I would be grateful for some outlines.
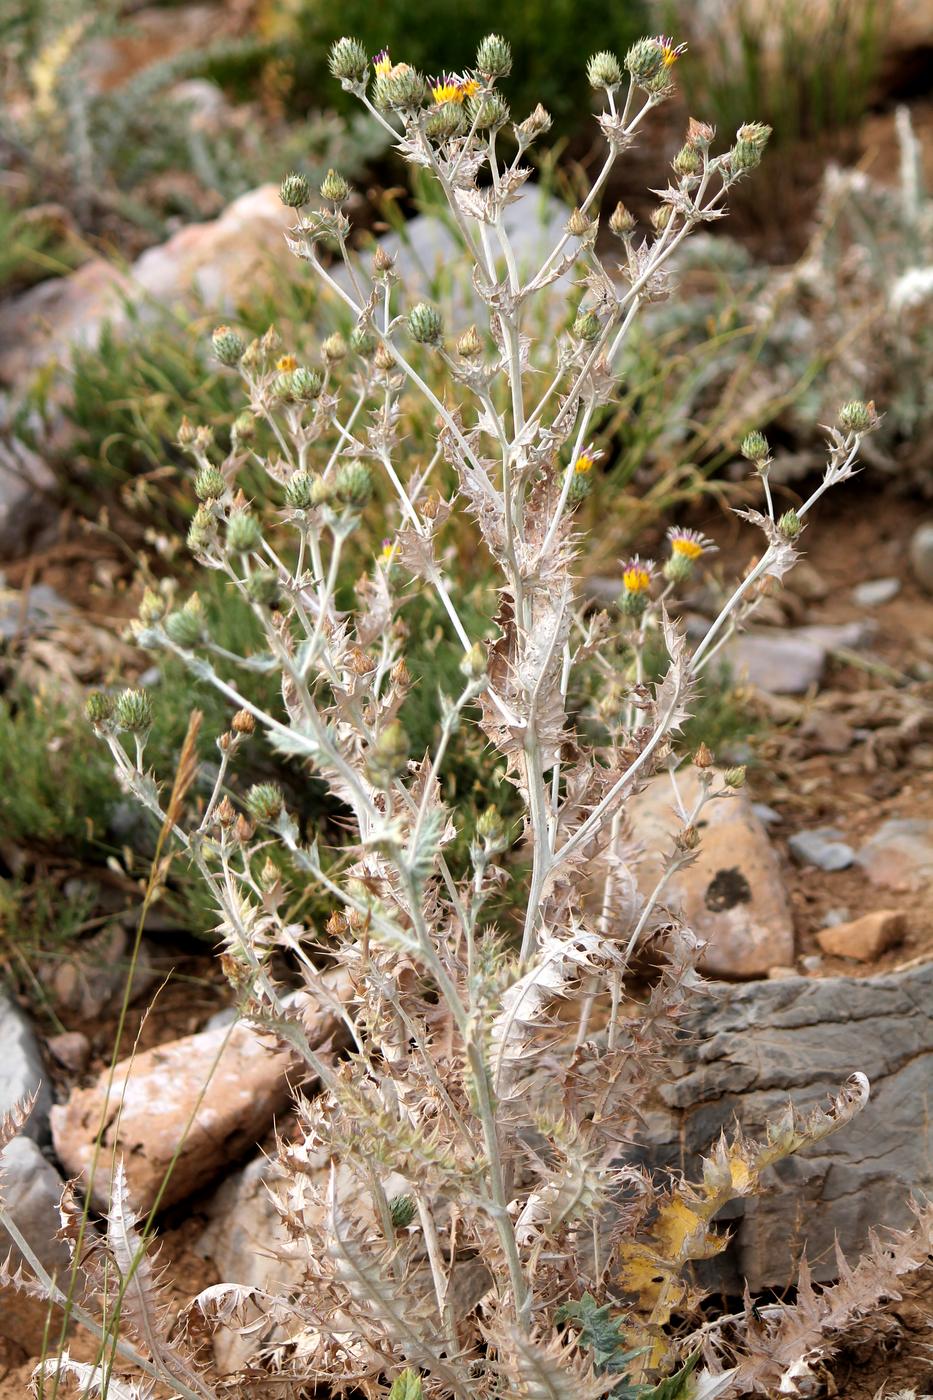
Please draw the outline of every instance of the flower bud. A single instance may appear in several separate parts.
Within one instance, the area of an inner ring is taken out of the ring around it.
[[[86,718],[93,726],[98,727],[106,723],[112,718],[114,709],[114,701],[112,696],[100,691],[92,691],[87,697],[84,708]]]
[[[616,206],[609,220],[609,227],[612,233],[620,237],[630,233],[635,228],[636,222],[634,217],[621,200]]]
[[[878,421],[873,402],[868,403],[858,400],[852,400],[843,405],[838,414],[839,425],[844,431],[863,434],[869,431],[876,426]]]
[[[231,728],[233,732],[243,737],[249,737],[255,732],[256,722],[253,716],[248,710],[243,709],[236,712],[231,721]]]
[[[337,471],[335,479],[335,489],[338,499],[344,504],[352,508],[363,508],[371,497],[373,489],[372,473],[367,464],[361,461],[350,461],[342,464]]]
[[[373,271],[376,276],[381,276],[390,271],[394,268],[395,258],[384,248],[380,245],[375,251],[372,262]]]
[[[680,176],[694,176],[702,169],[702,158],[699,150],[695,145],[687,143],[680,150],[672,163],[672,167],[675,173]]]
[[[568,221],[567,230],[573,237],[582,238],[592,229],[592,221],[587,214],[579,208],[575,207]]]
[[[308,472],[301,470],[293,475],[285,486],[285,497],[287,505],[294,510],[307,510],[311,505],[312,477]]]
[[[516,127],[521,145],[527,145],[548,131],[552,124],[552,118],[542,104],[538,103],[530,115]]]
[[[475,358],[482,353],[482,342],[475,325],[471,325],[457,340],[457,353],[463,358],[469,360]]]
[[[404,1194],[393,1196],[389,1203],[390,1216],[393,1227],[398,1230],[406,1228],[412,1221],[416,1213],[416,1207],[414,1199],[410,1195]]]
[[[183,607],[170,613],[164,623],[166,633],[175,644],[187,649],[196,645],[202,638],[205,632],[205,621],[203,609],[199,595],[193,594]]]
[[[202,503],[197,509],[189,527],[187,538],[188,547],[194,554],[204,554],[216,540],[217,523],[208,503]]]
[[[411,110],[421,106],[427,95],[427,86],[422,75],[408,65],[401,63],[392,66],[388,72],[378,74],[373,92],[374,100],[377,107]]]
[[[208,466],[200,469],[195,477],[194,486],[195,495],[202,502],[218,499],[223,495],[226,489],[226,481],[221,471],[213,466]]]
[[[472,123],[479,130],[498,130],[509,120],[510,110],[507,101],[497,92],[475,95],[468,102],[468,114]]]
[[[144,592],[139,609],[139,619],[143,624],[148,626],[161,620],[166,610],[165,598],[160,593],[147,588]]]
[[[408,758],[409,748],[407,736],[403,727],[399,721],[393,720],[380,732],[370,750],[367,762],[367,772],[375,786],[387,789],[395,778],[404,770]]]
[[[766,437],[759,430],[754,430],[745,436],[740,445],[740,453],[747,460],[757,464],[765,461],[769,458],[770,450]]]
[[[643,86],[661,73],[664,66],[664,57],[661,45],[653,38],[642,38],[628,50],[625,60],[625,67],[636,85]]]
[[[686,136],[686,143],[695,147],[702,152],[708,149],[715,134],[715,127],[691,117],[689,121]]]
[[[413,339],[420,343],[437,346],[441,342],[443,327],[442,317],[436,309],[426,303],[419,303],[408,313],[408,327]]]
[[[221,325],[214,330],[212,337],[212,342],[215,355],[220,362],[228,367],[236,365],[240,360],[246,347],[243,338],[229,326]]]
[[[310,402],[318,398],[323,386],[323,379],[320,373],[312,367],[300,366],[290,373],[290,395],[301,402]]]
[[[739,175],[756,168],[759,164],[771,133],[771,127],[761,123],[748,123],[739,128],[735,145],[729,153],[730,167],[734,174]]]
[[[483,76],[490,79],[508,76],[512,67],[512,54],[510,44],[498,34],[490,34],[481,41],[477,49],[476,60],[476,69]]]
[[[342,203],[350,196],[350,187],[346,180],[334,168],[330,168],[320,186],[320,194],[323,199],[336,204]]]
[[[256,417],[248,410],[244,410],[237,417],[233,423],[232,434],[234,442],[238,444],[252,442],[256,434]]]
[[[228,796],[224,794],[214,810],[214,819],[220,827],[226,830],[233,826],[237,817],[236,809]]]
[[[507,849],[508,841],[506,829],[497,808],[493,805],[486,808],[480,815],[477,821],[475,830],[477,839],[481,843],[484,853],[488,856],[493,856]]]
[[[578,314],[574,322],[571,332],[574,339],[585,342],[591,342],[598,338],[601,328],[599,319],[593,310],[587,310]]]
[[[277,571],[271,568],[254,571],[245,581],[245,589],[248,596],[255,602],[263,606],[271,607],[278,601],[280,590],[280,583]]]
[[[671,204],[661,204],[654,209],[650,217],[652,227],[656,234],[660,234],[668,225],[672,216],[673,210]]]
[[[253,784],[246,795],[245,803],[248,813],[257,823],[272,822],[280,815],[284,804],[284,798],[280,787],[272,782]]]
[[[321,347],[322,354],[326,362],[330,364],[336,364],[346,358],[348,351],[346,342],[340,333],[336,332],[327,338],[323,343]]]
[[[670,555],[663,568],[664,577],[671,583],[676,585],[686,582],[693,574],[696,560],[685,554],[675,552]]]
[[[791,509],[783,514],[778,521],[777,526],[779,532],[785,539],[794,540],[799,536],[803,527],[796,510]]]
[[[378,344],[375,337],[366,326],[356,326],[350,335],[350,344],[353,350],[358,354],[365,357],[371,355]]]
[[[194,441],[196,433],[195,425],[188,419],[187,415],[183,415],[178,429],[177,440],[179,446],[183,448],[189,447]]]
[[[468,125],[467,118],[460,101],[446,101],[430,110],[425,120],[425,133],[430,139],[441,142],[466,133]]]
[[[478,681],[487,675],[487,661],[485,649],[478,641],[465,653],[460,663],[460,671],[468,680]]]
[[[713,763],[713,756],[707,745],[703,742],[701,742],[694,756],[693,762],[696,767],[701,770],[707,769],[711,767]]]
[[[745,784],[747,771],[745,765],[740,765],[724,770],[723,777],[725,783],[728,787],[736,790],[742,788]]]
[[[387,373],[395,368],[396,363],[391,350],[384,342],[380,341],[376,349],[373,359],[374,368],[381,373]]]
[[[261,541],[261,531],[259,522],[254,514],[248,510],[240,510],[233,513],[227,522],[226,541],[228,550],[235,553],[247,553],[257,548]]]
[[[343,83],[359,84],[364,81],[368,68],[368,54],[362,43],[355,38],[343,37],[332,45],[329,56],[329,67],[332,75]]]
[[[587,65],[587,77],[590,84],[594,89],[614,90],[622,81],[623,74],[621,66],[616,56],[609,51],[601,51],[591,57]]]
[[[133,733],[142,733],[151,728],[153,715],[151,698],[146,690],[136,689],[126,689],[118,697],[115,704],[113,714],[114,721],[120,729]]]
[[[685,851],[692,851],[698,848],[700,844],[700,835],[697,829],[694,825],[688,825],[681,830],[675,838],[676,845]]]
[[[298,172],[291,172],[284,177],[280,187],[280,200],[287,207],[299,209],[307,204],[311,196],[310,184],[306,176]]]
[[[310,500],[311,506],[319,506],[325,504],[331,500],[335,494],[333,486],[321,476],[317,474],[312,477],[311,483]]]

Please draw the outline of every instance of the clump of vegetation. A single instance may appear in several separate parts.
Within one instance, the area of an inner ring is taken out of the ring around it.
[[[224,966],[246,1015],[280,1030],[320,1087],[279,1149],[278,1209],[304,1250],[302,1275],[279,1293],[220,1283],[190,1303],[199,1325],[249,1328],[248,1309],[258,1309],[268,1327],[258,1369],[233,1381],[241,1394],[260,1393],[268,1381],[408,1399],[497,1395],[680,1400],[792,1390],[796,1376],[915,1263],[910,1240],[899,1239],[820,1296],[802,1279],[798,1301],[700,1326],[689,1266],[726,1248],[714,1219],[726,1204],[759,1193],[766,1168],[843,1128],[868,1100],[869,1084],[856,1072],[823,1109],[787,1110],[754,1142],[739,1131],[715,1144],[694,1181],[657,1177],[626,1154],[696,986],[697,942],[663,904],[668,880],[693,858],[707,804],[732,800],[746,773],[697,751],[698,798],[685,802],[677,746],[701,683],[732,634],[796,560],[800,538],[831,488],[848,481],[879,418],[870,402],[849,398],[830,427],[822,479],[795,510],[774,509],[769,441],[755,429],[740,444],[762,501],[743,515],[762,536],[761,552],[692,647],[677,616],[682,598],[716,546],[698,531],[673,525],[656,557],[627,556],[615,606],[598,613],[578,597],[584,504],[602,467],[592,424],[616,396],[621,354],[639,311],[669,295],[669,262],[691,232],[724,214],[728,194],[761,160],[769,129],[747,121],[720,150],[711,127],[691,119],[645,238],[621,205],[608,215],[622,277],[613,281],[597,248],[600,195],[615,164],[671,90],[680,46],[657,36],[592,56],[587,68],[608,153],[551,252],[523,279],[502,213],[528,192],[528,152],[551,125],[543,106],[513,123],[502,83],[512,66],[510,45],[495,33],[481,40],[471,69],[431,85],[413,65],[343,37],[331,49],[331,70],[409,160],[435,177],[463,236],[477,319],[448,325],[437,305],[409,299],[384,248],[367,263],[349,246],[348,180],[332,170],[316,193],[300,171],[284,178],[281,198],[294,213],[289,247],[348,309],[353,328],[296,353],[274,329],[252,338],[235,324],[214,329],[213,356],[242,381],[244,410],[222,442],[207,424],[184,421],[178,433],[196,506],[186,540],[197,563],[232,590],[251,618],[251,637],[220,635],[199,596],[152,587],[141,602],[136,639],[214,689],[225,707],[207,801],[192,802],[199,763],[191,740],[169,796],[155,780],[149,746],[160,706],[158,688],[93,693],[86,714],[129,790],[197,869],[216,912]],[[106,1390],[119,1356],[187,1400],[209,1400],[223,1391],[188,1351],[182,1326],[169,1334],[120,1163],[113,1164],[107,1236],[74,1258],[106,1303],[99,1365],[49,1358],[90,1389]],[[430,594],[456,647],[457,664],[423,664],[421,680],[439,682],[435,731],[426,749],[415,737],[410,592]],[[640,892],[627,803],[654,775],[669,782],[680,825],[653,889]],[[320,1005],[335,1005],[325,969],[339,968],[347,991],[337,1008],[349,1053],[335,1060],[310,1041],[277,979],[285,957]],[[303,787],[324,789],[340,820],[328,825],[297,808],[283,784],[248,771],[260,734]],[[528,308],[570,270],[578,272],[565,333],[536,341],[527,336]],[[475,723],[486,746],[486,784],[449,800],[454,736]],[[424,458],[408,442],[412,399],[429,404],[434,446]],[[459,560],[447,546],[448,520],[471,520],[477,546]],[[307,894],[329,905],[327,922],[294,917]],[[63,1299],[14,1228],[14,1238],[45,1289]],[[331,1165],[326,1182],[307,1170],[321,1150]]]
[[[830,135],[854,124],[864,115],[880,65],[886,6],[883,0],[831,0],[818,5],[806,0],[774,0],[768,4],[716,5],[702,8],[675,0],[666,0],[666,22],[688,37],[700,57],[685,66],[684,87],[691,110],[701,110],[715,123],[729,130],[753,111],[772,126],[778,142],[787,144]]]

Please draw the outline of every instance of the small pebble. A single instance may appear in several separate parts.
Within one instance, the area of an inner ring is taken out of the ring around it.
[[[801,957],[801,967],[808,973],[815,973],[822,969],[823,959],[819,954],[812,954]]]
[[[779,823],[782,819],[780,814],[772,807],[765,803],[752,803],[752,810],[761,822],[767,826]]]
[[[797,833],[790,837],[788,845],[793,856],[802,864],[809,864],[828,872],[840,871],[852,865],[855,859],[855,851],[842,838],[843,833],[832,827],[824,827]]]
[[[767,976],[769,980],[783,980],[798,976],[797,970],[792,966],[778,965],[769,968]]]
[[[853,589],[852,597],[856,605],[867,608],[878,607],[892,600],[899,593],[901,586],[900,580],[894,576],[862,582]]]
[[[74,1073],[80,1073],[86,1068],[90,1055],[91,1047],[87,1036],[80,1032],[65,1032],[50,1038],[47,1042],[47,1048],[51,1056],[64,1068]]]
[[[839,907],[828,910],[824,918],[824,927],[830,928],[847,922],[851,917],[849,909],[845,907]]]
[[[202,1028],[206,1031],[211,1031],[229,1026],[235,1023],[239,1016],[236,1007],[229,1006],[221,1009],[213,1014]]]
[[[933,520],[920,525],[913,534],[909,548],[909,554],[911,566],[918,583],[928,592],[933,593]]]
[[[906,920],[903,912],[894,910],[878,910],[867,914],[853,921],[826,928],[817,934],[817,941],[822,950],[830,955],[848,958],[863,962],[871,962],[903,939],[906,931]]]

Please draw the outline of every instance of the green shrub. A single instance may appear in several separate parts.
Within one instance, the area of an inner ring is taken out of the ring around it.
[[[330,45],[345,34],[356,34],[372,55],[383,49],[430,75],[471,65],[479,41],[492,29],[513,35],[513,68],[504,90],[517,119],[522,120],[540,101],[552,115],[558,129],[570,134],[582,128],[581,113],[594,109],[584,70],[586,56],[605,47],[624,52],[646,27],[645,4],[636,0],[605,8],[581,5],[578,0],[470,0],[452,7],[447,0],[427,0],[419,7],[417,27],[412,24],[412,8],[396,0],[376,6],[357,0],[336,7],[325,0],[302,0],[294,14],[290,57],[294,66],[295,98],[313,99],[327,80],[327,55]]]

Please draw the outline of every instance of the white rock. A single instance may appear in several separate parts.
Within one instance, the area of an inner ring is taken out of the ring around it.
[[[704,971],[726,978],[765,977],[772,966],[792,964],[794,957],[794,933],[778,858],[761,821],[755,815],[745,791],[708,803],[701,816],[701,842],[696,861],[673,877],[664,895],[663,904],[680,911],[693,932],[708,943],[701,964]],[[628,807],[634,837],[644,848],[647,855],[637,868],[638,887],[646,895],[654,887],[661,869],[661,856],[682,824],[673,807],[670,781],[666,774],[652,780]],[[699,782],[695,768],[678,773],[678,781],[687,807],[696,799]]]
[[[52,1103],[47,1073],[43,1064],[37,1040],[27,1018],[5,993],[0,992],[0,1102],[0,1118],[4,1117],[17,1103],[33,1094],[37,1094],[35,1106],[22,1131],[26,1135],[38,1142],[47,1140],[49,1111]]]
[[[895,577],[888,577],[861,582],[853,590],[853,600],[859,607],[872,608],[880,606],[892,600],[899,593],[901,586],[900,580]]]

